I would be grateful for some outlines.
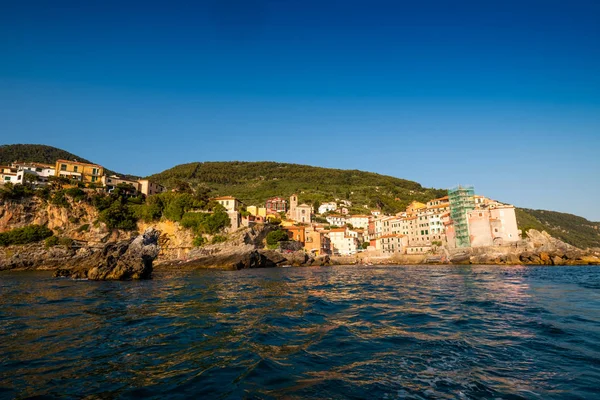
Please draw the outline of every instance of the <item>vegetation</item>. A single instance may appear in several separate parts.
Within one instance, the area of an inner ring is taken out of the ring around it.
[[[31,225],[21,228],[17,228],[0,234],[0,246],[19,245],[40,241],[52,236],[53,232],[48,227],[39,225]]]
[[[36,144],[12,144],[10,145],[0,145],[0,165],[6,165],[16,161],[35,162],[49,164],[54,164],[58,159],[75,160],[86,163],[93,163],[93,162],[69,152],[61,149],[46,145]],[[105,172],[110,175],[115,174],[115,172],[110,170],[105,169]]]
[[[516,208],[517,224],[524,234],[530,229],[534,229],[547,232],[552,236],[577,247],[582,248],[587,248],[600,247],[600,222],[591,222],[584,218],[570,214],[543,210],[524,209]]]
[[[365,212],[363,205],[373,208],[381,208],[384,212],[393,213],[403,210],[412,200],[425,201],[445,195],[445,190],[424,188],[416,182],[362,171],[331,169],[302,165],[268,162],[207,162],[180,165],[150,177],[168,187],[174,188],[182,182],[187,182],[194,189],[210,190],[216,195],[233,195],[247,204],[263,204],[267,198],[277,196],[287,196],[298,192],[300,203],[304,202],[317,206],[322,202],[340,198],[352,200],[355,211]]]
[[[45,239],[45,247],[48,248],[53,247],[59,244],[59,238],[56,236],[51,236]]]
[[[267,245],[272,246],[276,246],[279,242],[283,241],[287,241],[289,240],[289,236],[287,232],[282,230],[277,230],[268,233],[266,239]]]

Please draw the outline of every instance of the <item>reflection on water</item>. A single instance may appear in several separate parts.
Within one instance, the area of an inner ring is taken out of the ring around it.
[[[44,395],[50,397],[161,397],[165,396],[227,398],[430,398],[594,398],[600,383],[600,269],[591,267],[495,267],[461,266],[412,267],[393,266],[252,270],[234,272],[202,271],[195,272],[159,271],[154,280],[143,282],[87,282],[51,278],[48,272],[0,274],[0,398]]]

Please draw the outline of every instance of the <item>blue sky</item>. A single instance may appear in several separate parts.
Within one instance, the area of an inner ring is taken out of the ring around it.
[[[600,1],[351,1],[275,1],[229,0],[178,2],[45,1],[3,1],[0,21],[0,143],[41,143],[59,147],[119,171],[146,176],[184,162],[218,160],[269,160],[372,171],[418,181],[425,186],[447,188],[459,183],[476,185],[476,192],[520,206],[570,212],[600,222]]]

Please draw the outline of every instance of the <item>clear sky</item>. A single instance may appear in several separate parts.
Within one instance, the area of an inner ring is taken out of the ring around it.
[[[414,180],[428,187],[447,188],[459,183],[475,185],[476,192],[520,206],[569,212],[600,221],[600,1],[527,0],[359,1],[225,0],[180,2],[130,1],[0,1],[0,143],[42,143],[62,148],[121,172],[147,176],[184,162],[218,160],[268,160],[371,171]]]

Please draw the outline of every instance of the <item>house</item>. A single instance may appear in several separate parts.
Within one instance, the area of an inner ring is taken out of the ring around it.
[[[122,188],[128,188],[127,191],[131,194],[136,194],[139,190],[139,183],[137,180],[133,180],[120,177],[116,175],[107,176],[105,175],[101,177],[101,182],[105,189],[107,193],[112,193],[120,184]]]
[[[329,231],[329,236],[331,243],[332,250],[332,254],[337,255],[351,255],[356,253],[358,249],[358,239],[348,234],[347,228],[336,228]]]
[[[226,230],[229,232],[234,232],[242,226],[242,219],[241,214],[238,210],[242,204],[239,200],[234,197],[230,196],[223,196],[212,199],[217,202],[224,207],[230,219],[230,227]]]
[[[404,254],[406,248],[408,244],[408,239],[406,236],[399,234],[392,234],[388,235],[385,235],[376,240],[380,242],[378,247],[381,251],[383,255],[400,254]]]
[[[331,244],[329,236],[327,231],[319,230],[312,228],[307,228],[305,231],[305,242],[304,247],[306,252],[314,256],[324,255],[327,254],[331,254]]]
[[[22,183],[23,177],[23,172],[18,173],[18,169],[14,167],[8,166],[0,166],[0,180],[2,184],[7,183],[17,184],[18,183]]]
[[[258,210],[257,206],[251,205],[253,206],[248,206],[247,205],[246,210],[250,215],[254,216],[257,216],[258,214]]]
[[[266,200],[265,206],[267,214],[277,214],[281,212],[288,212],[288,203],[286,199],[282,197],[274,197]]]
[[[158,194],[165,192],[166,192],[166,188],[163,186],[159,184],[153,182],[147,179],[142,179],[137,181],[139,185],[138,191],[147,196]]]
[[[318,209],[318,214],[323,214],[327,212],[331,212],[336,210],[337,208],[337,203],[335,202],[325,202],[320,205]]]
[[[93,164],[60,159],[56,161],[55,168],[55,176],[63,177],[86,184],[101,184],[101,179],[104,174],[104,170],[102,166]]]
[[[220,196],[222,197],[217,197],[213,199],[225,208],[227,212],[230,212],[237,211],[239,207],[240,207],[242,203],[237,199],[235,197],[229,196]]]
[[[337,226],[340,227],[345,226],[346,222],[346,217],[341,215],[336,214],[332,214],[328,216],[327,215],[326,219],[329,224],[333,226]]]
[[[366,215],[351,215],[346,218],[346,223],[347,223],[351,224],[354,228],[367,229],[369,225],[369,223],[370,217]]]
[[[288,226],[283,229],[287,232],[290,239],[299,242],[304,246],[306,241],[305,234],[305,227],[303,226]]]
[[[23,172],[23,179],[26,174],[35,176],[35,184],[43,184],[48,182],[50,176],[55,176],[55,165],[31,162],[16,162],[12,163],[12,168],[17,168],[17,170]]]

